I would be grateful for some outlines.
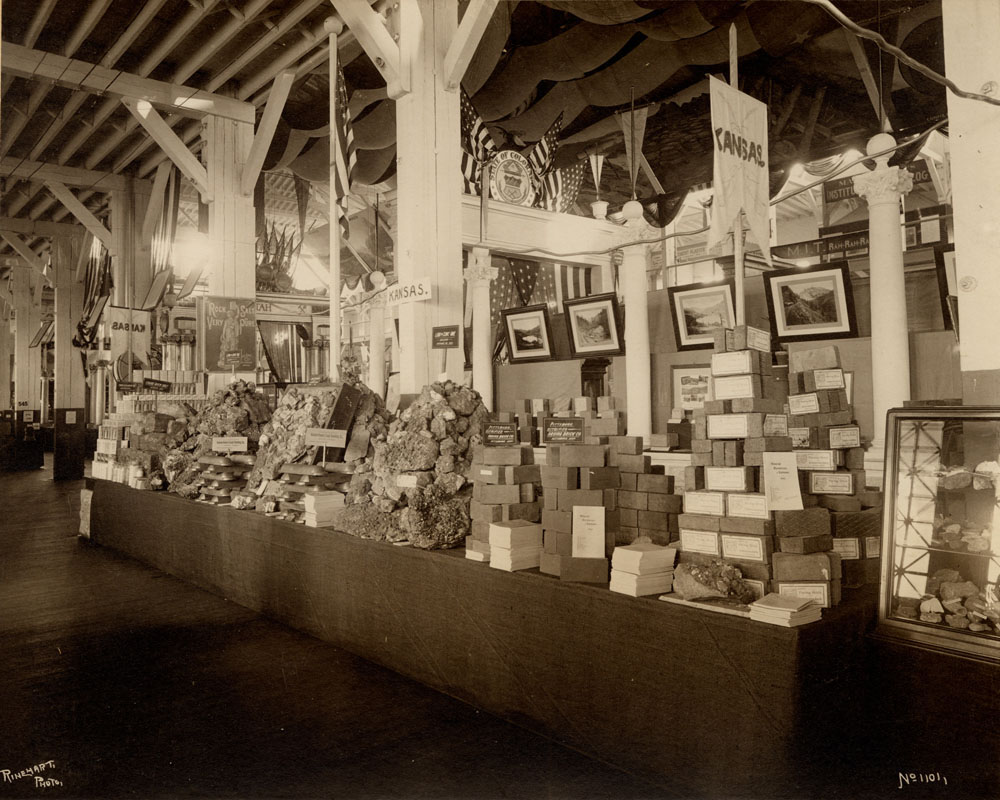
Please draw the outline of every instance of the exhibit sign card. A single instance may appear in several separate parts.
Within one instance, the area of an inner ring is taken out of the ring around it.
[[[572,534],[572,557],[577,558],[605,558],[605,506],[584,506],[578,505],[573,507]]]
[[[233,452],[242,453],[247,451],[248,447],[248,438],[241,436],[222,436],[222,437],[212,437],[212,450],[216,452]]]
[[[347,429],[307,428],[305,434],[305,444],[308,446],[319,446],[339,449],[346,447],[347,437]]]
[[[513,422],[484,422],[482,432],[484,446],[489,447],[498,447],[517,446],[518,442],[517,423]]]
[[[803,505],[798,475],[796,456],[795,452],[764,452],[763,457],[763,481],[767,506],[771,511],[782,510],[802,510]]]
[[[584,442],[584,418],[556,417],[543,417],[542,421],[541,444],[545,445],[550,444],[580,443]]]

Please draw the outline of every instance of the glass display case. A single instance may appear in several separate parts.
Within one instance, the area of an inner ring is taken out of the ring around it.
[[[1000,463],[1000,407],[929,407],[897,409],[888,412],[885,472],[886,507],[883,517],[882,556],[878,634],[967,657],[1000,661]]]

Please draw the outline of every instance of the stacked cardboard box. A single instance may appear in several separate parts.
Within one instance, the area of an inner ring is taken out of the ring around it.
[[[608,583],[608,558],[613,550],[619,525],[617,499],[620,476],[619,468],[608,463],[608,446],[603,444],[563,444],[547,446],[546,463],[541,469],[541,482],[544,506],[542,513],[544,548],[540,567],[541,571],[570,581]]]
[[[118,454],[123,447],[127,447],[128,425],[117,423],[107,422],[98,428],[98,437],[94,454],[91,473],[94,478],[109,480],[114,480],[114,468]],[[112,420],[116,415],[109,415]]]
[[[759,478],[765,452],[783,452],[792,450],[784,407],[788,384],[771,373],[770,334],[749,326],[741,326],[717,333],[712,362],[712,400],[706,401],[704,410],[695,416],[692,444],[692,465],[685,470],[684,513],[679,516],[681,562],[703,563],[719,558],[738,567],[759,598],[768,592],[773,578],[774,524]]]
[[[534,464],[534,454],[530,445],[494,447],[478,447],[474,450],[470,474],[473,484],[473,496],[470,502],[471,532],[466,539],[466,558],[489,563],[491,551],[491,523],[519,520],[536,523],[540,520],[541,510],[537,494],[537,485],[540,479],[539,466]]]
[[[542,550],[542,527],[537,523],[522,519],[495,521],[489,524],[489,563],[492,568],[508,571],[514,571],[539,567]]]
[[[652,467],[650,456],[643,454],[643,437],[631,436],[620,436],[609,439],[609,463],[619,467],[621,486],[618,496],[620,528],[616,542],[621,545],[630,544],[640,537],[648,538],[652,543],[663,546],[677,540],[679,531],[678,518],[682,508],[682,498],[675,494],[675,482],[673,476],[664,474],[662,467]]]
[[[616,547],[613,551],[610,590],[635,597],[669,592],[672,587],[673,567],[676,556],[676,549],[645,542],[637,542],[631,545]]]

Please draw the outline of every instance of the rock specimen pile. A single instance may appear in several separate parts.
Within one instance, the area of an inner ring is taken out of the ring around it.
[[[258,394],[254,383],[237,380],[224,389],[216,392],[202,411],[173,421],[178,430],[163,446],[163,471],[172,491],[187,497],[198,496],[197,483],[200,473],[197,459],[212,454],[212,438],[226,436],[247,436],[249,452],[255,451],[262,432],[271,415],[263,395]]]
[[[465,490],[473,446],[481,440],[481,425],[488,415],[478,393],[467,387],[449,381],[426,386],[419,397],[389,425],[386,433],[372,432],[374,458],[370,470],[362,468],[355,472],[347,498],[348,506],[338,515],[337,528],[367,538],[394,541],[408,539],[412,545],[425,549],[451,548],[460,545],[469,531],[468,494]]]

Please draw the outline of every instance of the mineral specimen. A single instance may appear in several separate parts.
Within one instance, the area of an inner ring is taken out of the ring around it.
[[[754,592],[744,581],[741,571],[737,567],[713,560],[709,565],[679,564],[674,570],[673,593],[686,600],[711,599],[728,599],[745,605],[751,603],[755,598]]]

